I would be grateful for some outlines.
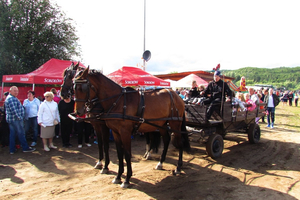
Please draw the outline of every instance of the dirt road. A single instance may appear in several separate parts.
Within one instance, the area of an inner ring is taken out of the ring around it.
[[[146,161],[142,156],[145,149],[145,139],[139,136],[132,140],[132,158],[133,175],[130,188],[124,190],[117,185],[111,183],[118,169],[115,146],[112,142],[110,148],[111,165],[109,165],[110,173],[103,175],[93,168],[98,158],[97,147],[94,143],[91,147],[77,148],[76,138],[72,138],[73,147],[69,149],[62,148],[60,138],[54,141],[60,149],[45,153],[40,142],[37,147],[37,151],[33,153],[24,153],[20,151],[13,155],[9,154],[8,148],[2,148],[0,154],[0,199],[110,199],[222,199],[273,199],[300,199],[300,133],[277,127],[273,129],[265,128],[265,124],[261,124],[262,134],[260,143],[255,145],[248,143],[246,134],[227,134],[225,142],[225,147],[222,157],[215,160],[206,155],[204,145],[197,142],[198,136],[194,134],[190,137],[192,148],[191,154],[184,153],[184,167],[181,175],[177,176],[171,175],[176,166],[178,152],[171,144],[162,170],[158,171],[154,169],[159,159],[159,154],[153,154],[153,160]]]

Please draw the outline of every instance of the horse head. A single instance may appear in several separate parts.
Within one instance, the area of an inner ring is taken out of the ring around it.
[[[79,66],[80,62],[78,62],[75,66],[74,62],[72,62],[71,66],[70,66],[64,70],[63,74],[64,80],[62,85],[61,86],[61,95],[64,99],[65,98],[72,96],[74,94],[73,89],[73,78],[74,78],[77,71],[79,70],[83,70],[84,68]]]
[[[80,116],[84,115],[86,112],[86,108],[87,104],[90,100],[90,84],[88,80],[89,71],[89,67],[82,71],[77,70],[77,72],[72,83],[74,84],[73,89],[74,87],[75,101],[75,113]]]

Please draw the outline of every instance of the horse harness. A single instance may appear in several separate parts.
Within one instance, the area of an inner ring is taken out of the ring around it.
[[[171,112],[171,117],[151,119],[144,119],[145,103],[145,96],[144,98],[145,91],[138,91],[123,87],[120,94],[113,95],[105,99],[99,100],[97,96],[90,100],[90,87],[97,95],[97,89],[89,82],[88,77],[84,80],[73,80],[74,87],[74,91],[76,89],[77,85],[81,85],[82,90],[86,95],[85,99],[81,99],[75,98],[74,101],[77,102],[85,102],[85,110],[89,113],[96,116],[83,119],[85,121],[89,121],[92,119],[104,120],[105,119],[118,119],[129,120],[137,122],[135,129],[137,130],[143,122],[144,123],[154,126],[158,128],[165,128],[152,123],[154,121],[165,121],[172,120],[181,121],[184,119],[181,117],[179,117],[178,110],[175,105],[174,101],[173,96],[169,89],[167,89],[170,96],[172,103]],[[140,100],[139,107],[138,105],[137,115],[135,116],[126,115],[127,102],[126,101],[126,95],[132,93],[136,93],[134,92],[139,92]],[[124,97],[123,106],[123,114],[117,113],[111,113],[112,109],[118,104],[122,96]],[[103,102],[112,99],[116,99],[106,113],[101,104]],[[175,108],[175,112],[177,113],[177,117],[174,117],[174,112],[173,108]]]

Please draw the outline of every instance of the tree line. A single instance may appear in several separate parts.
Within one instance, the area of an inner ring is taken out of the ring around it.
[[[2,75],[15,74],[21,74],[28,73],[36,69],[50,59],[55,58],[65,60],[70,60],[75,56],[79,59],[81,51],[77,42],[79,38],[76,35],[76,30],[72,23],[72,19],[66,17],[56,4],[52,5],[49,0],[0,0],[0,79],[2,79]]]
[[[236,79],[233,81],[238,87],[240,84],[240,80],[243,75],[246,79],[246,86],[252,86],[256,84],[260,84],[271,85],[278,88],[285,88],[288,90],[300,90],[300,68],[299,66],[297,67],[290,67],[266,68],[247,67],[234,70],[221,70],[224,75],[227,76],[233,77]]]

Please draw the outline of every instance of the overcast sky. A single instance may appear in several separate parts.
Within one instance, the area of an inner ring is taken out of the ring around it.
[[[219,62],[222,69],[236,69],[249,66],[254,67],[272,68],[284,66],[289,67],[300,66],[300,19],[299,15],[300,1],[294,0],[254,0],[248,1],[240,0],[146,0],[146,50],[150,50],[152,55],[146,67],[146,71],[155,74],[200,70],[212,70]],[[82,51],[82,63],[94,69],[103,69],[105,75],[123,66],[136,66],[142,63],[142,56],[144,49],[144,0],[51,0],[58,4],[66,15],[74,20]]]

